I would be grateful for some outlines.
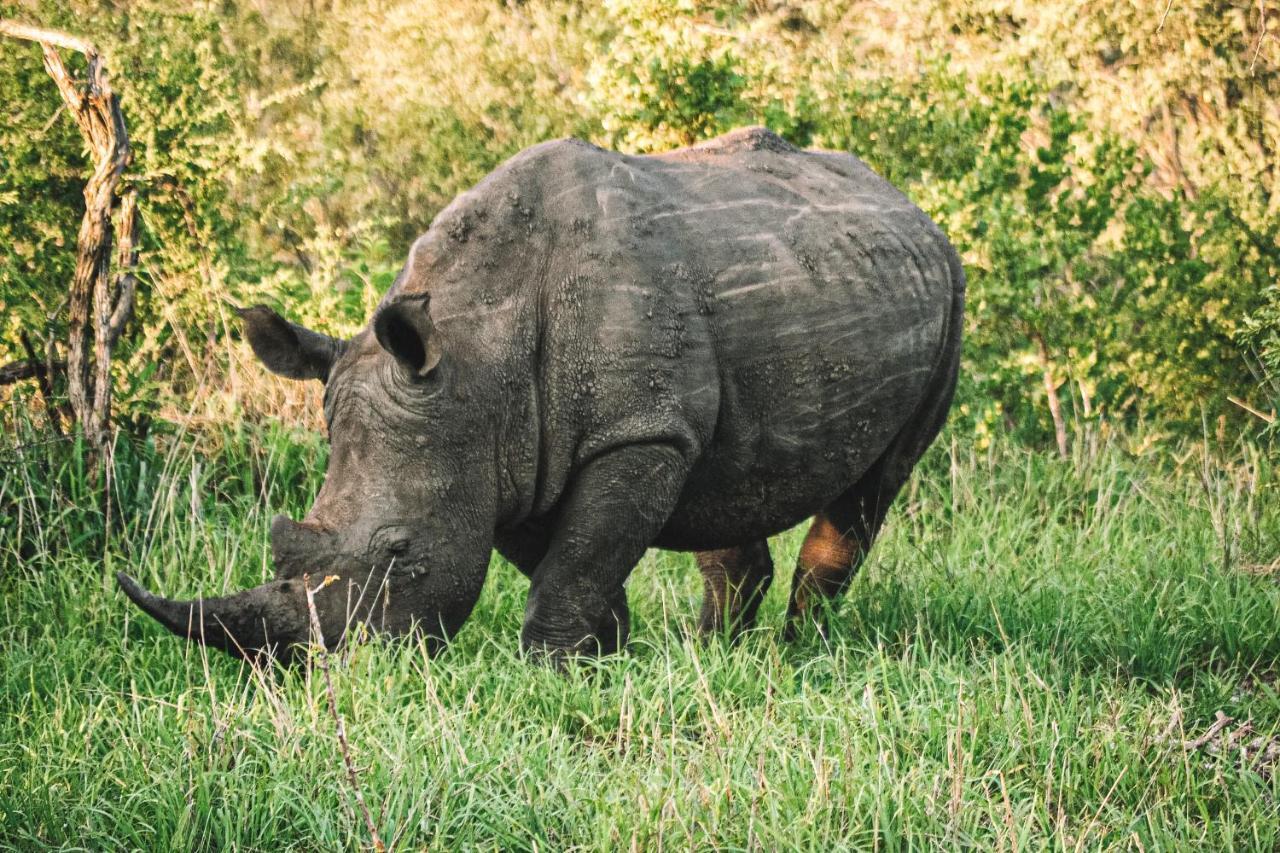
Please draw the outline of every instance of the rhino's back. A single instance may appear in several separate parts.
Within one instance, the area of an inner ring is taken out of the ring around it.
[[[574,209],[595,212],[613,256],[599,285],[604,290],[632,285],[649,294],[686,293],[676,324],[697,359],[705,335],[718,380],[714,435],[664,536],[664,545],[698,548],[734,541],[761,529],[779,530],[812,514],[859,479],[928,398],[951,374],[944,363],[958,358],[958,340],[947,340],[962,283],[954,253],[942,233],[904,196],[851,155],[798,151],[768,131],[748,129],[691,149],[655,157],[603,156],[609,167],[592,176],[593,205],[581,198]],[[706,399],[706,371],[690,370],[685,392]],[[652,339],[646,330],[637,343]]]
[[[625,156],[573,140],[545,143],[515,157],[444,212],[424,240],[439,269],[432,277],[433,309],[473,326],[467,336],[501,346],[500,340],[532,335],[530,313],[504,309],[537,300],[544,428],[558,432],[544,458],[544,470],[569,470],[575,449],[595,435],[670,419],[687,423],[703,448],[663,544],[701,548],[735,539],[740,531],[783,528],[811,514],[853,484],[909,421],[958,345],[947,333],[962,283],[951,247],[935,226],[904,196],[851,155],[798,150],[767,130],[751,127],[695,147],[655,156]],[[489,321],[492,316],[511,317],[515,327]]]

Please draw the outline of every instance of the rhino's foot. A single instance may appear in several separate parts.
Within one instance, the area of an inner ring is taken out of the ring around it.
[[[811,625],[825,641],[828,635],[828,621],[833,605],[848,586],[869,551],[884,520],[886,511],[901,485],[901,477],[885,478],[886,460],[892,461],[891,455],[883,458],[856,484],[816,515],[801,547],[793,579],[783,636],[785,640],[797,640]]]
[[[616,596],[599,617],[592,619],[580,618],[573,620],[575,627],[557,627],[553,621],[546,620],[545,615],[540,620],[536,611],[527,619],[521,638],[522,651],[532,660],[549,665],[557,669],[564,669],[574,658],[596,658],[615,654],[624,649],[628,641],[630,616],[625,589]]]
[[[834,602],[823,602],[807,611],[787,614],[780,636],[784,642],[795,643],[807,637],[815,636],[823,643],[827,642],[829,635],[829,628]]]
[[[704,595],[699,622],[699,631],[703,636],[727,635],[732,639],[754,626],[758,609],[772,582],[773,566],[766,540],[762,539],[743,546],[696,553],[696,558],[704,583]]]
[[[522,633],[523,648],[542,655],[580,654],[597,655],[614,653],[627,644],[629,619],[624,586],[627,577],[659,533],[676,504],[688,472],[692,442],[682,442],[680,447],[662,442],[647,442],[622,446],[596,455],[578,475],[560,510],[546,553],[533,573]]]

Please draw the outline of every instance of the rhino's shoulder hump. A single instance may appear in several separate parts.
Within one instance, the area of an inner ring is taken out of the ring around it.
[[[517,165],[530,160],[553,160],[560,158],[578,156],[585,153],[590,154],[608,154],[612,153],[588,141],[575,137],[570,136],[545,141],[531,146],[522,150],[507,162],[511,165]]]
[[[675,160],[698,160],[721,156],[750,152],[765,151],[781,154],[797,154],[799,150],[774,132],[762,126],[749,126],[731,131],[727,133],[683,149],[678,149],[654,156]]]
[[[540,183],[553,183],[567,173],[572,174],[593,170],[618,159],[621,155],[575,137],[566,137],[540,143],[523,150],[502,165],[495,173],[507,172],[524,176],[535,175]]]

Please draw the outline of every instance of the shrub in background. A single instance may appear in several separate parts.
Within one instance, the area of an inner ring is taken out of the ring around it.
[[[548,138],[575,135],[632,152],[694,142],[744,123],[766,123],[795,143],[853,150],[904,190],[947,229],[962,252],[970,280],[969,327],[958,429],[1012,430],[1036,442],[1097,419],[1159,423],[1164,430],[1199,432],[1204,414],[1260,423],[1228,398],[1265,410],[1275,397],[1280,322],[1277,171],[1280,41],[1260,39],[1253,14],[1206,4],[1180,5],[1163,17],[1069,0],[1011,5],[993,0],[934,0],[906,12],[870,2],[613,0],[601,6],[576,2],[237,0],[193,7],[155,0],[127,4],[33,1],[0,5],[0,12],[89,33],[106,48],[140,156],[131,179],[144,188],[143,298],[121,371],[137,410],[188,419],[192,399],[209,420],[241,417],[240,400],[254,412],[297,416],[314,402],[269,381],[248,383],[227,306],[265,300],[328,332],[350,334],[389,284],[410,242],[448,201],[517,150]],[[0,357],[12,356],[17,324],[35,329],[53,314],[69,271],[83,157],[64,117],[56,117],[36,51],[6,50],[0,56],[0,89],[14,117],[0,132],[0,243],[15,248],[0,258],[0,297],[7,310]]]

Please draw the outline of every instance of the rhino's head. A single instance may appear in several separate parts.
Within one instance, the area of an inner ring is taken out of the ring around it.
[[[301,522],[277,515],[270,528],[276,580],[228,597],[176,601],[149,594],[125,574],[117,577],[124,591],[140,607],[176,634],[246,657],[269,653],[288,661],[294,645],[312,639],[304,575],[313,591],[329,576],[338,577],[313,596],[324,641],[332,647],[357,620],[396,634],[418,628],[437,641],[454,633],[468,616],[481,589],[492,546],[496,501],[493,429],[485,407],[472,405],[465,360],[451,356],[449,343],[433,328],[426,294],[397,297],[380,308],[370,328],[348,341],[334,339],[288,322],[262,305],[241,312],[249,342],[267,369],[293,379],[325,382],[324,406],[331,450],[326,478],[310,512]]]

